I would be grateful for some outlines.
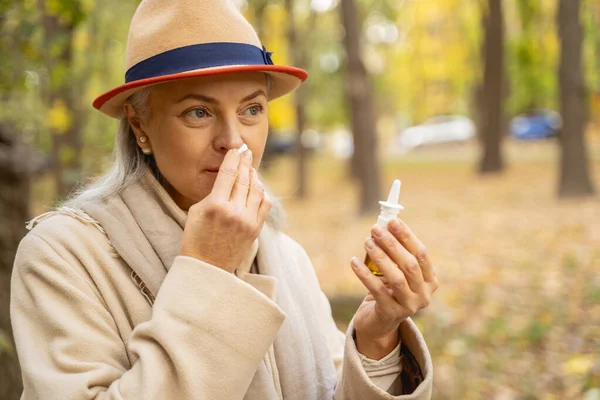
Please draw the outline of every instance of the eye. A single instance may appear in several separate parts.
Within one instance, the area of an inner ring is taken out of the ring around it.
[[[192,118],[200,119],[205,118],[209,115],[206,109],[204,108],[194,108],[184,113],[185,116]]]
[[[263,107],[260,105],[255,105],[248,108],[244,111],[244,115],[249,116],[256,116],[260,114],[263,110]]]

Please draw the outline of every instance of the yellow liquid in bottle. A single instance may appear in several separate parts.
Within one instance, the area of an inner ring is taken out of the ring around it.
[[[376,265],[370,258],[368,254],[365,256],[364,263],[375,276],[383,276],[383,274]]]

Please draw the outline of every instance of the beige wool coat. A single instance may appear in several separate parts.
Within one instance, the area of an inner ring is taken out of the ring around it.
[[[241,266],[232,274],[196,259],[176,255],[187,216],[175,204],[149,171],[141,181],[104,202],[89,205],[82,210],[62,209],[38,217],[21,243],[15,260],[11,290],[11,315],[24,384],[23,399],[102,399],[329,400],[430,399],[433,379],[432,363],[424,340],[410,318],[400,326],[400,345],[383,360],[370,360],[357,352],[352,321],[346,334],[338,330],[332,318],[329,302],[320,289],[312,264],[301,246],[286,235],[266,225]]]

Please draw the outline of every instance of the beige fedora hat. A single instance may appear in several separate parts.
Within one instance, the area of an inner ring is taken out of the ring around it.
[[[131,21],[127,45],[125,83],[99,96],[92,104],[95,108],[112,117],[117,118],[121,115],[126,99],[138,90],[161,82],[227,73],[249,71],[261,71],[269,74],[272,78],[269,94],[270,101],[294,90],[308,77],[307,72],[298,68],[273,64],[270,53],[263,47],[255,31],[231,0],[143,0],[138,7]]]

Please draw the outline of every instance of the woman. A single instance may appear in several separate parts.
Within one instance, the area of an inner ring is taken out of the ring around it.
[[[365,247],[386,277],[377,279],[356,257],[351,263],[356,274],[370,292],[355,315],[346,335],[337,330],[307,254],[298,244],[280,231],[280,206],[266,193],[257,173],[267,138],[266,102],[294,90],[308,75],[300,69],[274,65],[250,25],[228,0],[144,0],[131,21],[128,43],[126,83],[100,96],[93,105],[107,115],[121,119],[112,170],[57,210],[34,219],[17,252],[12,283],[11,313],[24,382],[23,399],[345,399],[430,399],[432,384],[432,364],[424,341],[409,317],[425,305],[438,284],[422,244],[401,220],[392,221],[389,231],[374,229]],[[250,150],[238,151],[245,143]]]

